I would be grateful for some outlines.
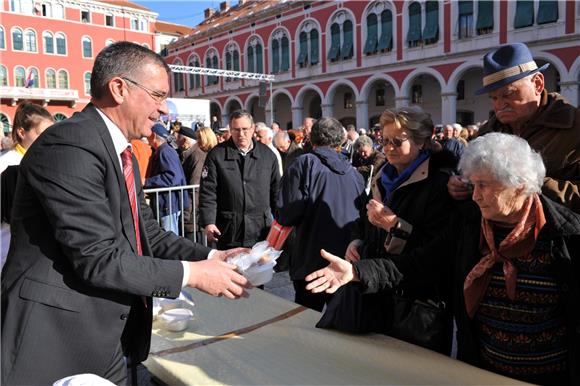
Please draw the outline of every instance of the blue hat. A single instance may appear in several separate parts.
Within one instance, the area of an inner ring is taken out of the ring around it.
[[[544,71],[549,65],[548,63],[539,68],[534,60],[529,48],[523,43],[515,43],[502,46],[486,54],[483,59],[484,65],[483,87],[475,92],[477,96],[497,89],[539,71]]]
[[[169,132],[164,125],[160,123],[156,123],[152,128],[152,131],[159,136],[164,139],[167,139],[168,135],[169,137]]]

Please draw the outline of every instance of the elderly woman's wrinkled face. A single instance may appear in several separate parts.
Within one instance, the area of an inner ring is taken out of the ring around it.
[[[409,133],[402,129],[396,127],[395,123],[387,123],[383,128],[383,150],[389,163],[393,165],[397,170],[399,174],[417,158],[421,149],[412,139]]]
[[[510,223],[517,222],[517,216],[518,212],[522,207],[525,198],[522,194],[522,188],[508,187],[499,182],[490,174],[486,172],[480,172],[471,174],[470,180],[473,185],[473,199],[480,208],[483,217],[488,220],[505,223]]]

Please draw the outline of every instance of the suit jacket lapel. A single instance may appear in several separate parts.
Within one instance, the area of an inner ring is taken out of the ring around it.
[[[120,204],[120,222],[121,220],[123,234],[128,241],[134,253],[137,253],[136,241],[136,237],[132,219],[132,213],[123,172],[119,163],[119,157],[116,153],[112,139],[105,123],[93,105],[89,104],[86,108],[91,114],[95,116],[96,128],[98,131],[106,149],[111,163],[112,163],[119,186]]]

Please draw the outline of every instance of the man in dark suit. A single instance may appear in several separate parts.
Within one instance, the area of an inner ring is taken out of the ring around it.
[[[12,244],[2,275],[2,312],[1,383],[7,385],[47,385],[72,374],[93,373],[118,384],[126,379],[125,355],[132,364],[146,359],[149,350],[152,315],[151,297],[177,297],[185,284],[210,294],[236,298],[245,295],[246,280],[234,271],[235,267],[222,261],[233,251],[214,251],[162,230],[155,221],[144,199],[136,161],[127,150],[130,140],[149,136],[153,125],[160,115],[169,113],[165,100],[169,91],[169,69],[161,57],[147,49],[129,42],[119,42],[106,47],[96,58],[91,77],[92,103],[71,118],[53,125],[31,146],[21,164],[12,219]]]

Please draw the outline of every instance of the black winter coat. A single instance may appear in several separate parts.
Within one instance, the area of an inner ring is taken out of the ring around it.
[[[275,155],[267,146],[253,140],[253,148],[244,158],[231,139],[216,146],[208,153],[201,176],[199,201],[200,209],[200,225],[204,227],[210,224],[215,224],[221,232],[218,243],[218,249],[226,249],[240,246],[251,247],[258,241],[265,239],[272,221],[280,180],[279,166]]]

